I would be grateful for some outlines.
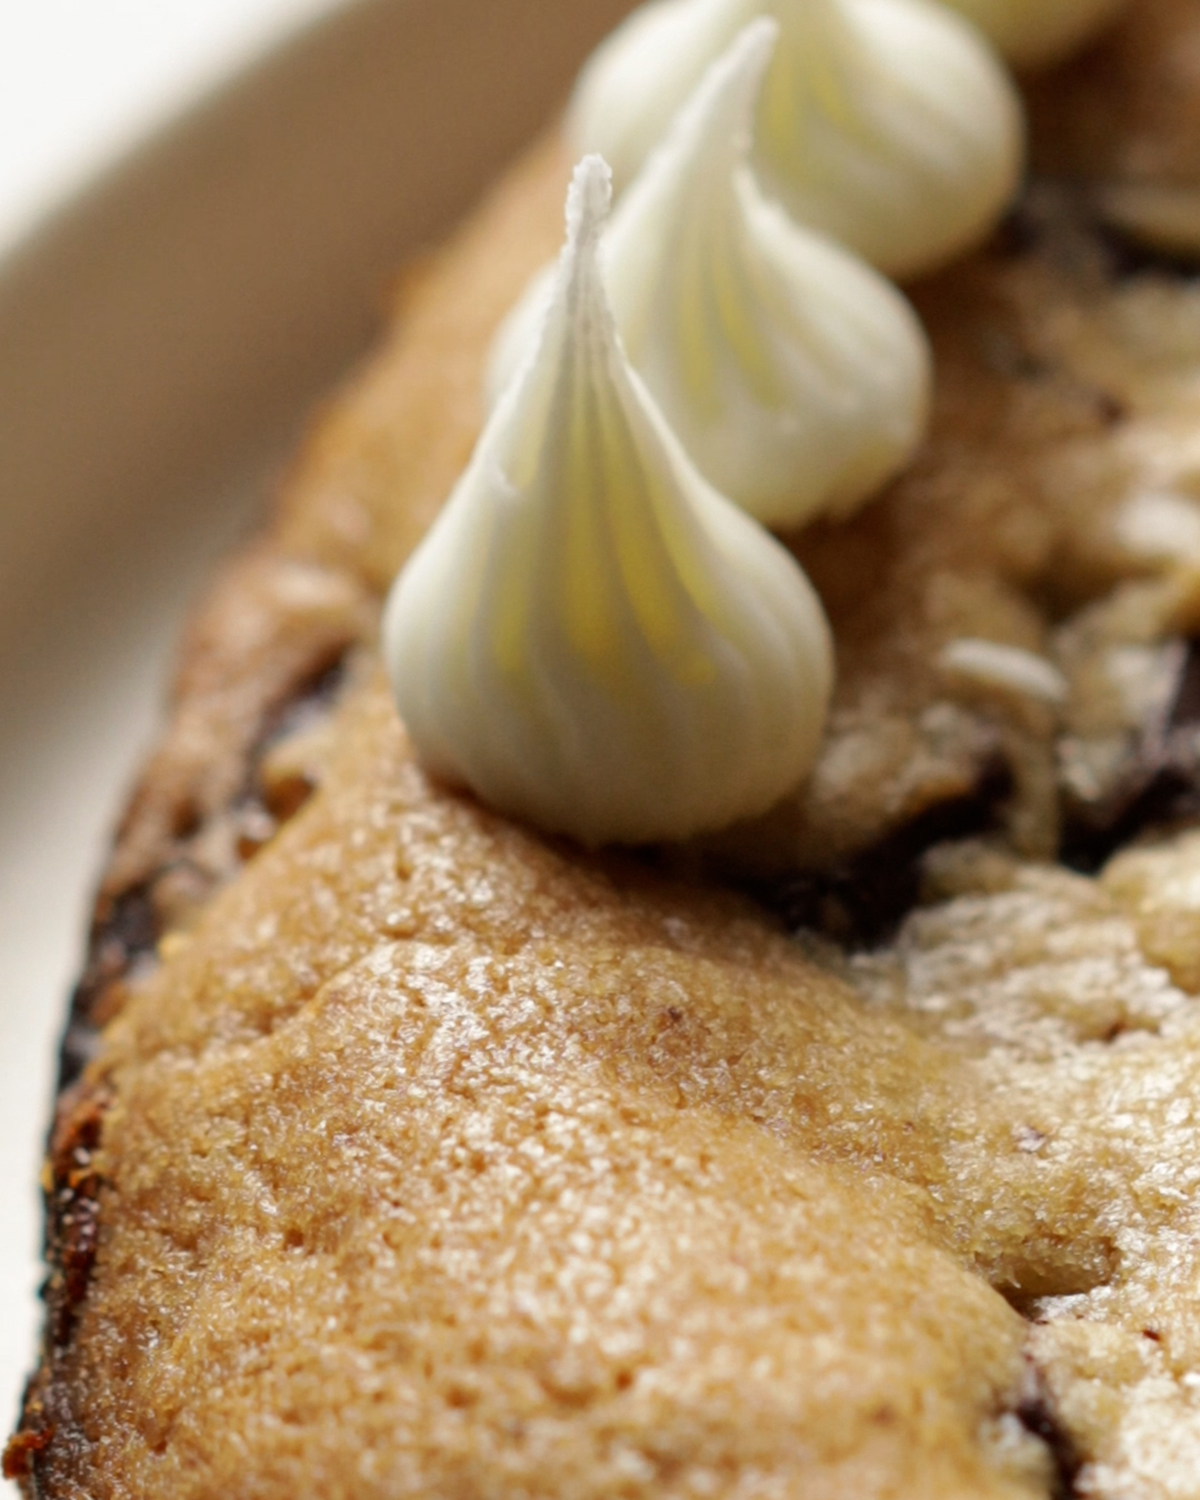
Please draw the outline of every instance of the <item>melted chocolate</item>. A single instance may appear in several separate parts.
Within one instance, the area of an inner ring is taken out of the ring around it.
[[[60,1095],[77,1081],[95,1052],[97,1032],[96,1015],[101,996],[110,985],[124,979],[139,960],[154,956],[161,931],[149,884],[142,884],[98,904],[90,939],[84,976],[72,995],[68,1024],[60,1047],[58,1089]]]
[[[1152,248],[1112,225],[1105,224],[1096,228],[1108,258],[1107,267],[1114,280],[1127,280],[1143,276],[1153,275],[1178,280],[1195,280],[1200,274],[1195,257]]]
[[[1067,796],[1064,800],[1065,821],[1061,860],[1069,867],[1089,875],[1098,871],[1119,850],[1149,835],[1186,822],[1200,821],[1200,640],[1181,643],[1182,656],[1177,686],[1165,719],[1148,725],[1132,743],[1120,782],[1111,796],[1094,805]]]
[[[814,930],[847,948],[864,949],[883,943],[920,900],[923,856],[938,843],[985,834],[999,826],[1003,807],[1014,786],[1008,765],[999,761],[986,766],[972,794],[937,805],[845,864],[828,871],[791,876],[779,881],[750,883],[748,889],[758,901],[783,920],[789,931]]]
[[[1026,1430],[1045,1444],[1049,1451],[1054,1465],[1054,1485],[1050,1500],[1079,1500],[1078,1479],[1083,1466],[1073,1441],[1054,1415],[1044,1394],[1038,1393],[1021,1403],[1016,1412],[1018,1419]]]

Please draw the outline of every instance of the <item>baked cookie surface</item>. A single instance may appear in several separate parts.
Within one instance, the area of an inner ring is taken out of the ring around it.
[[[1188,167],[1175,142],[1200,108],[1200,82],[1179,84],[1179,59],[1200,50],[1200,18],[1187,0],[1144,0],[1110,42],[1041,88],[1075,135],[1039,125],[1040,177],[998,243],[915,293],[938,352],[938,403],[932,439],[914,471],[856,521],[794,539],[835,623],[841,679],[827,748],[805,795],[758,826],[680,857],[584,858],[432,785],[413,761],[374,660],[378,600],[462,468],[478,430],[480,372],[489,337],[530,272],[557,247],[566,168],[556,144],[539,148],[410,285],[388,345],[316,427],[265,538],[231,567],[191,629],[167,733],[128,814],[100,899],[91,965],[77,1000],[51,1166],[52,1272],[47,1347],[7,1462],[29,1493],[50,1496],[520,1495],[1193,1498],[1200,1490],[1200,1260],[1194,1215],[1200,1156],[1200,835],[1194,833],[1200,608],[1200,286],[1098,229],[1094,204],[1116,169],[1118,127],[1177,185]],[[1049,662],[1063,692],[1031,692],[1019,666]]]

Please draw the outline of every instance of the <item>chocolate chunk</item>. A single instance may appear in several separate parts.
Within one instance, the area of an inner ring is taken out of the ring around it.
[[[1072,1439],[1055,1417],[1044,1394],[1038,1393],[1023,1401],[1017,1409],[1016,1414],[1024,1429],[1044,1443],[1049,1450],[1054,1466],[1055,1483],[1051,1500],[1079,1500],[1078,1479],[1083,1466]]]
[[[271,786],[264,785],[263,762],[274,747],[297,735],[301,735],[330,713],[345,682],[347,671],[347,651],[342,650],[301,683],[270,715],[250,757],[247,786],[236,805],[237,832],[236,846],[239,859],[247,862],[273,837],[276,830],[296,816],[317,788],[309,777],[298,774]]]
[[[920,901],[923,855],[941,842],[981,835],[999,826],[1002,807],[1013,791],[1012,771],[1007,764],[997,761],[986,768],[973,794],[934,807],[878,844],[832,870],[749,884],[750,894],[783,920],[789,931],[814,930],[849,948],[869,948],[883,942]]]
[[[1114,280],[1118,281],[1153,275],[1178,280],[1191,280],[1200,276],[1200,270],[1194,256],[1157,249],[1127,233],[1114,224],[1106,222],[1096,225],[1106,253],[1107,269]]]
[[[1035,255],[1062,264],[1090,266],[1111,283],[1152,275],[1178,280],[1191,280],[1200,274],[1194,256],[1154,248],[1112,222],[1105,214],[1100,192],[1101,182],[1039,174],[993,238],[998,253],[1017,259]]]
[[[97,1011],[102,997],[111,985],[125,978],[138,960],[154,955],[160,935],[160,924],[149,885],[140,885],[117,896],[102,898],[98,905],[89,942],[88,957],[83,976],[72,997],[67,1027],[60,1047],[58,1089],[60,1094],[76,1082],[94,1054],[97,1034]]]
[[[250,758],[255,768],[273,746],[306,729],[330,711],[346,680],[348,651],[342,649],[333,658],[323,662],[280,703],[270,715]]]
[[[1179,681],[1167,726],[1173,731],[1200,727],[1200,641],[1193,640],[1186,643],[1186,653],[1179,676]]]
[[[153,952],[160,936],[158,920],[149,887],[140,886],[122,894],[108,903],[102,903],[91,937],[91,966],[102,971],[105,979],[125,973],[137,957]]]
[[[1119,850],[1145,836],[1200,817],[1200,641],[1179,642],[1175,689],[1161,718],[1149,724],[1131,742],[1129,754],[1116,789],[1099,802],[1088,802],[1072,794],[1069,785],[1064,792],[1064,838],[1060,856],[1066,865],[1087,875],[1097,872]]]

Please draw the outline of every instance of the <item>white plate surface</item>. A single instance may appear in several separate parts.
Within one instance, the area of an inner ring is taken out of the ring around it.
[[[354,0],[286,42],[139,150],[0,263],[0,1054],[0,1427],[8,1426],[35,1345],[40,1209],[35,1185],[67,990],[79,962],[91,884],[137,758],[152,738],[163,678],[183,612],[215,556],[249,525],[266,480],[293,440],[305,409],[368,341],[392,267],[449,223],[555,105],[582,56],[628,5],[624,0]]]
[[[174,113],[290,29],[336,7],[337,0],[89,0],[0,0],[0,255],[51,208],[142,137],[168,111]]]

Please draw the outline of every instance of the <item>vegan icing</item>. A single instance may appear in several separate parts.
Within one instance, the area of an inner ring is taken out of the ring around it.
[[[907,464],[925,432],[932,362],[922,326],[903,295],[856,256],[795,223],[761,192],[749,162],[756,105],[779,34],[778,24],[762,17],[746,28],[710,69],[618,207],[605,236],[603,270],[626,353],[694,462],[718,489],[769,526],[799,527],[819,514],[846,515]],[[500,333],[490,371],[490,393],[498,398],[544,318],[554,268],[539,277]]]
[[[755,16],[773,15],[782,32],[758,108],[755,166],[766,192],[778,198],[795,220],[842,242],[889,275],[903,279],[935,270],[983,239],[1003,214],[1019,183],[1024,158],[1024,123],[1019,97],[1004,67],[974,25],[931,0],[656,0],[633,14],[596,52],[581,76],[569,115],[568,133],[574,147],[602,152],[622,186],[629,183],[710,64]]]
[[[601,273],[598,250],[611,199],[611,174],[592,156],[578,167],[569,196],[567,241],[539,338],[490,419],[463,478],[393,590],[384,621],[385,656],[402,718],[428,769],[473,791],[496,809],[590,845],[682,839],[762,813],[802,781],[814,763],[826,721],[833,674],[830,632],[817,596],[793,557],[752,519],[714,490],[693,466],[623,353]]]

